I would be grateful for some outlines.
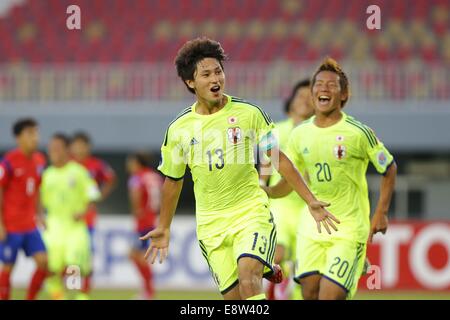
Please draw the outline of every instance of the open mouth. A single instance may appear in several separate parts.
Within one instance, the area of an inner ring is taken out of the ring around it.
[[[331,99],[331,97],[324,95],[320,95],[318,98],[320,104],[328,104],[328,103]]]
[[[210,88],[211,92],[216,93],[220,90],[220,86],[218,85],[216,85]]]

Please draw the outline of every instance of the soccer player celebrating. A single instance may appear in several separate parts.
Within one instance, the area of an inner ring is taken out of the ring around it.
[[[41,194],[42,206],[47,211],[46,227],[44,238],[49,253],[49,269],[54,274],[49,281],[49,291],[53,299],[62,299],[64,294],[60,285],[61,278],[65,273],[67,267],[78,268],[71,271],[83,277],[91,273],[91,255],[89,235],[85,220],[86,210],[89,204],[99,199],[100,193],[95,182],[90,176],[89,172],[81,165],[70,160],[69,147],[69,139],[63,134],[57,133],[51,138],[48,148],[49,157],[52,165],[45,170],[42,177]],[[87,293],[82,292],[77,294],[77,299],[88,299]]]
[[[39,139],[38,124],[34,119],[20,119],[13,125],[13,133],[16,140],[17,148],[6,153],[0,164],[0,259],[3,263],[0,274],[0,300],[9,300],[11,288],[10,280],[11,274],[20,248],[28,256],[32,256],[36,263],[37,268],[31,280],[26,298],[31,300],[35,299],[47,274],[47,255],[45,245],[37,228],[39,189],[41,174],[45,165],[45,157],[37,151]]]
[[[270,210],[273,214],[277,228],[277,242],[274,259],[275,264],[281,264],[285,275],[293,274],[294,270],[296,239],[297,230],[300,211],[305,207],[305,203],[295,192],[291,192],[288,196],[280,199],[270,199]],[[275,124],[276,128],[275,133],[278,133],[277,139],[281,150],[285,151],[292,130],[300,123],[310,118],[314,113],[314,108],[311,97],[310,88],[310,79],[304,79],[295,84],[291,93],[284,105],[284,110],[288,119]],[[272,282],[269,284],[268,295],[269,299],[288,299],[290,296],[290,290],[289,277],[285,277],[282,283],[278,285]],[[273,171],[271,175],[261,175],[262,182],[271,186],[275,185],[280,181],[281,177],[277,171]],[[276,285],[278,290],[274,290]]]
[[[257,144],[277,166],[281,174],[286,177],[295,190],[308,204],[310,211],[319,228],[323,227],[329,232],[336,227],[332,221],[337,219],[324,208],[327,204],[317,200],[307,187],[302,178],[291,162],[278,148],[272,132],[274,125],[269,116],[257,106],[225,94],[224,51],[218,42],[205,38],[197,38],[186,43],[178,52],[175,62],[178,74],[189,91],[195,95],[197,101],[180,113],[167,129],[161,151],[162,158],[158,170],[166,176],[162,190],[162,199],[158,226],[141,239],[152,239],[146,254],[153,264],[159,254],[160,263],[167,257],[170,237],[170,227],[182,187],[186,166],[190,167],[193,179],[196,205],[197,235],[201,250],[224,299],[265,299],[262,284],[263,276],[269,277],[275,275],[272,264],[276,241],[276,229],[269,209],[267,196],[259,186],[259,178],[255,165],[254,148]]]
[[[96,157],[91,154],[91,139],[87,133],[80,131],[74,134],[72,138],[70,148],[71,154],[74,160],[84,166],[89,172],[91,176],[96,182],[100,190],[101,194],[100,202],[106,199],[110,195],[117,183],[116,175],[113,169],[104,161]],[[97,207],[95,203],[92,203],[88,208],[85,218],[89,230],[92,254],[94,252],[94,237],[97,214]],[[90,294],[91,286],[92,273],[84,278],[82,291],[87,294]]]
[[[347,76],[335,60],[327,58],[316,71],[312,79],[312,95],[315,108],[315,116],[296,127],[292,133],[288,145],[288,155],[300,171],[305,173],[309,181],[309,185],[314,193],[331,204],[330,209],[341,221],[339,232],[332,234],[320,234],[314,231],[314,222],[303,209],[299,223],[299,234],[297,242],[297,259],[298,269],[295,279],[301,286],[304,299],[351,299],[354,295],[364,265],[367,241],[371,242],[374,233],[380,232],[385,233],[388,226],[387,214],[395,183],[396,167],[393,157],[370,128],[341,111],[350,97],[349,82]],[[378,172],[383,175],[381,183],[379,200],[371,221],[367,182],[365,176],[369,160]],[[265,189],[268,195],[275,198],[288,194],[291,188],[284,178],[277,185]]]
[[[163,181],[161,176],[156,172],[150,168],[150,164],[149,157],[142,153],[136,153],[129,156],[126,163],[127,170],[130,175],[128,182],[129,197],[132,213],[136,222],[136,229],[138,237],[142,237],[154,228],[156,218],[160,204],[160,194]],[[152,275],[151,269],[144,256],[150,241],[146,240],[140,241],[130,250],[130,258],[137,268],[143,280],[144,294],[144,299],[151,299],[154,294]]]

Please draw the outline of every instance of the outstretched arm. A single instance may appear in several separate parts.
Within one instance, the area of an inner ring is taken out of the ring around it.
[[[394,190],[397,171],[397,166],[394,161],[383,177],[381,181],[380,190],[380,196],[373,216],[371,221],[371,225],[369,237],[369,242],[371,243],[373,239],[373,235],[379,232],[384,234],[387,230],[388,226],[388,218],[387,216],[392,196]]]
[[[183,183],[183,179],[179,180],[174,180],[170,178],[166,177],[162,189],[162,193],[161,206],[159,218],[159,224],[156,228],[140,238],[142,240],[151,239],[150,245],[145,255],[146,260],[151,255],[150,260],[152,264],[154,263],[158,254],[159,254],[159,262],[162,263],[166,258],[168,254],[169,241],[170,237],[170,226],[175,212],[182,188]]]
[[[300,173],[286,155],[277,148],[273,148],[267,152],[267,153],[276,169],[278,163],[278,172],[285,178],[281,181],[281,186],[274,186],[279,188],[280,194],[289,190],[283,181],[285,180],[307,204],[312,215],[316,221],[319,234],[321,231],[321,223],[323,225],[329,234],[331,234],[329,227],[330,225],[336,232],[337,229],[333,222],[340,223],[338,219],[325,209],[329,204],[317,200],[309,189]],[[273,194],[277,195],[277,188]]]

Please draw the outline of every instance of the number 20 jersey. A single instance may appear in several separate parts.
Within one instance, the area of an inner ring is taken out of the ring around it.
[[[299,231],[301,235],[317,239],[343,238],[365,243],[367,240],[370,227],[370,210],[366,172],[369,160],[371,162],[379,174],[386,174],[388,167],[394,162],[393,157],[370,128],[344,113],[342,118],[336,124],[322,129],[314,124],[315,117],[303,122],[293,130],[288,145],[288,156],[300,171],[305,173],[311,190],[319,200],[331,203],[327,209],[341,221],[338,226],[338,232],[334,232],[330,237],[324,230],[320,235],[316,227],[316,223],[306,209],[302,212],[299,224]]]

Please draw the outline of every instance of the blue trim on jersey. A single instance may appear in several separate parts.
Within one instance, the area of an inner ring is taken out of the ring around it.
[[[314,271],[306,272],[294,277],[293,279],[296,283],[300,284],[300,279],[313,275],[318,274],[320,275],[321,273],[317,270]]]
[[[387,173],[391,165],[395,163],[395,161],[393,158],[392,160],[386,168],[386,170],[382,173],[380,173],[384,176],[386,176]]]
[[[239,281],[238,279],[234,281],[230,286],[220,292],[222,293],[220,294],[224,295],[230,291],[235,287],[236,287],[237,284],[238,286]]]
[[[157,169],[158,173],[159,172],[164,176],[171,179],[171,180],[178,181],[183,179],[184,178],[184,174],[182,177],[178,178],[172,177],[163,173],[161,170]]]
[[[13,173],[12,165],[11,164],[8,159],[4,158],[2,158],[2,160],[0,162],[3,163],[6,169],[6,172],[8,175],[12,175]]]
[[[274,273],[274,269],[273,269],[272,265],[271,265],[260,257],[252,254],[246,253],[242,253],[237,259],[237,263],[241,258],[245,257],[249,257],[257,260],[261,262],[264,266],[268,267],[271,271],[272,272],[268,273],[270,275]]]
[[[343,285],[339,283],[335,280],[325,275],[322,275],[323,278],[327,278],[326,279],[340,287],[348,294],[349,290],[343,286]]]

